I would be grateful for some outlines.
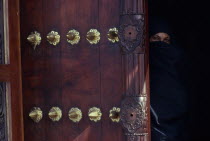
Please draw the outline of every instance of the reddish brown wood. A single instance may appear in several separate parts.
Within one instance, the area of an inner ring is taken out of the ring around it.
[[[120,40],[123,51],[123,56],[122,60],[123,64],[123,81],[124,99],[121,106],[122,110],[121,112],[122,124],[124,128],[126,137],[128,141],[146,141],[150,140],[150,119],[149,88],[149,84],[148,49],[147,28],[147,21],[146,2],[143,0],[121,0],[121,9],[120,32]]]
[[[100,75],[99,52],[99,45],[95,45],[91,46],[86,39],[86,34],[91,28],[95,28],[99,30],[98,19],[98,4],[99,4],[97,0],[90,0],[86,1],[76,0],[70,1],[66,0],[62,2],[61,15],[61,28],[63,36],[61,45],[61,49],[62,80],[62,99],[61,97],[63,107],[67,113],[68,110],[73,107],[78,107],[82,110],[83,114],[83,118],[79,124],[75,124],[69,121],[69,119],[65,116],[65,120],[62,125],[63,129],[64,140],[76,140],[80,141],[85,140],[89,141],[90,140],[96,141],[101,139],[102,132],[101,131],[101,122],[95,123],[90,121],[87,115],[89,108],[94,106],[99,107],[103,112],[100,102],[101,93],[100,92]],[[70,46],[66,41],[65,34],[73,28],[79,31],[81,36],[80,44],[74,46]]]
[[[146,86],[146,90],[148,101],[147,100],[148,114],[147,112],[148,116],[148,123],[147,121],[148,135],[149,135],[147,139],[149,141],[151,141],[151,121],[150,116],[151,118],[150,113],[151,115],[150,108],[150,73],[149,58],[149,36],[148,19],[149,15],[148,10],[148,1],[146,0],[144,1],[144,5],[145,21],[146,30],[145,34],[146,38],[145,39],[146,42],[145,43],[146,47],[145,52],[145,75],[144,73],[145,77],[145,83],[147,84]]]
[[[126,139],[122,132],[122,128],[120,124],[118,123],[113,123],[110,119],[108,115],[109,115],[109,110],[110,110],[114,107],[120,107],[120,105],[122,98],[123,93],[122,80],[123,76],[122,69],[122,53],[119,44],[114,44],[108,41],[107,36],[106,36],[109,29],[115,27],[119,28],[120,14],[120,1],[106,0],[101,0],[99,4],[99,10],[100,8],[99,15],[99,20],[100,30],[102,33],[102,39],[100,43],[100,57],[101,85],[101,101],[103,109],[104,115],[102,123],[103,128],[102,129],[102,141],[106,141],[110,140],[117,141],[125,141]]]
[[[119,45],[113,45],[106,40],[105,36],[109,28],[115,26],[119,23],[119,7],[115,8],[120,3],[107,0],[99,1],[93,0],[82,2],[75,0],[70,2],[66,0],[57,1],[51,0],[26,1],[22,0],[21,5],[22,18],[21,19],[22,54],[23,74],[25,129],[25,140],[89,140],[126,140],[122,132],[120,125],[112,123],[108,117],[109,110],[114,106],[119,106],[123,95],[129,90],[135,94],[145,94],[149,100],[148,48],[146,48],[146,54],[140,54],[124,55],[122,59]],[[10,64],[6,66],[0,66],[1,70],[0,80],[5,81],[10,81],[11,87],[11,102],[12,134],[13,140],[19,141],[23,140],[22,108],[21,81],[20,53],[19,46],[20,46],[19,35],[20,31],[19,26],[19,0],[9,0],[9,22]],[[42,32],[43,38],[47,33],[53,29],[58,31],[62,36],[61,42],[57,47],[53,47],[47,43],[45,37],[41,46],[34,51],[26,41],[26,38],[31,31],[36,30]],[[82,39],[80,44],[76,47],[70,47],[64,38],[69,28],[77,28],[81,33]],[[87,31],[91,28],[95,28],[99,29],[103,36],[99,45],[94,46],[90,46],[84,38]],[[84,114],[84,118],[78,125],[70,122],[67,117],[67,112],[73,105],[81,108]],[[53,106],[60,106],[64,113],[63,119],[57,123],[53,123],[46,117],[48,110]],[[28,113],[33,106],[39,106],[43,109],[45,116],[43,120],[38,124],[34,124],[28,117]],[[96,123],[89,122],[87,115],[88,109],[93,106],[101,107],[103,115],[102,122]],[[143,5],[145,5],[142,0],[136,1],[126,1],[125,7],[129,10],[133,8],[136,13],[145,13]],[[137,139],[144,141],[149,140],[149,138],[144,136]],[[123,89],[123,80],[125,77],[126,82]],[[149,134],[149,123],[147,122],[147,130]],[[146,89],[142,86],[146,80]],[[134,64],[126,63],[129,59]],[[124,62],[127,69],[122,68]],[[149,101],[147,105],[149,108]]]
[[[22,14],[21,18],[22,22],[21,26],[22,32],[22,54],[23,76],[24,113],[25,129],[25,140],[33,140],[35,141],[44,139],[49,140],[89,140],[96,141],[101,140],[102,135],[101,128],[101,122],[97,123],[90,122],[87,115],[88,109],[94,106],[100,107],[102,109],[100,102],[100,88],[99,53],[99,46],[97,45],[92,46],[86,41],[85,36],[87,32],[90,28],[95,28],[99,29],[98,22],[98,4],[97,0],[83,1],[83,4],[77,0],[72,1],[64,0],[60,1],[54,0],[26,1],[22,0],[21,5]],[[36,30],[40,32],[43,38],[42,44],[34,52],[29,43],[25,40],[32,30]],[[72,47],[66,42],[66,33],[72,28],[78,29],[82,37],[79,45]],[[36,124],[27,116],[33,106],[41,107],[45,115],[43,119],[40,123]],[[83,120],[78,124],[74,124],[69,120],[67,115],[70,108],[79,107],[83,113]],[[48,111],[53,106],[59,106],[63,112],[63,117],[57,124],[50,121],[47,115]],[[47,43],[45,35],[52,30],[54,30],[59,32],[61,36],[61,41],[59,45],[55,47]],[[28,22],[25,22],[26,18]]]
[[[0,65],[0,81],[3,82],[8,82],[10,79],[11,74],[9,65]]]
[[[35,141],[48,140],[55,141],[59,140],[64,141],[68,140],[89,141],[107,141],[112,140],[127,141],[126,137],[123,132],[122,127],[119,123],[113,123],[109,118],[109,110],[113,107],[119,107],[124,95],[132,86],[135,94],[139,94],[148,95],[148,89],[144,89],[144,82],[148,83],[148,70],[146,69],[147,57],[145,60],[145,45],[141,53],[126,55],[123,52],[120,45],[110,43],[107,38],[108,28],[119,27],[120,21],[120,15],[123,13],[120,9],[120,1],[106,0],[58,0],[39,0],[35,1],[29,0],[21,0],[21,40],[22,62],[23,90],[23,94],[25,133],[25,140]],[[87,31],[92,28],[97,28],[101,33],[101,39],[98,45],[90,45],[85,38]],[[29,33],[36,30],[41,33],[43,43],[34,50],[32,46],[28,43],[26,39]],[[83,118],[78,125],[73,123],[68,119],[68,110],[73,107],[79,107],[83,113]],[[66,33],[73,28],[78,30],[81,36],[81,40],[79,44],[74,46],[69,45],[66,40]],[[91,122],[87,115],[88,109],[94,106],[101,108],[103,115],[102,120],[97,123]],[[61,108],[63,112],[63,117],[58,123],[53,123],[47,116],[48,112],[52,106],[57,106]],[[39,107],[43,110],[44,116],[40,123],[35,123],[28,117],[29,111],[35,106]],[[56,47],[49,44],[46,40],[46,35],[52,30],[58,31],[61,36],[61,41]],[[123,6],[136,7],[135,9],[138,14],[145,8],[142,0],[137,0],[131,4],[127,1],[128,5]],[[145,141],[149,141],[148,137],[138,137],[138,140]],[[124,83],[124,78],[128,81],[132,81],[132,83]],[[124,64],[127,66],[125,71]],[[131,63],[125,63],[130,60]],[[147,127],[146,131],[150,130]]]

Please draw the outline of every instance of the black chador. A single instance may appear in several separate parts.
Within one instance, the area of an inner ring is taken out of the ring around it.
[[[152,132],[152,141],[185,141],[186,131],[187,110],[188,112],[187,103],[187,92],[185,87],[182,82],[182,78],[180,72],[184,69],[182,63],[184,62],[183,58],[184,54],[183,51],[176,40],[176,38],[169,25],[166,21],[160,18],[156,17],[150,19],[150,37],[158,33],[165,33],[169,35],[171,40],[170,43],[167,43],[162,41],[158,41],[150,42],[150,58],[151,96],[151,110]]]

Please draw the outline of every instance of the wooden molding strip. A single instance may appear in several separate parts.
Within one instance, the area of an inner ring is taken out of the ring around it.
[[[10,65],[0,65],[0,82],[6,82],[10,81],[10,77],[12,76],[10,69]]]

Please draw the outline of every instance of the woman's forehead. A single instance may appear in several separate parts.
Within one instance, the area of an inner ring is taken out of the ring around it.
[[[170,38],[170,35],[166,34],[168,33],[162,32],[158,32],[160,33],[156,33],[155,36],[158,36],[164,38]]]

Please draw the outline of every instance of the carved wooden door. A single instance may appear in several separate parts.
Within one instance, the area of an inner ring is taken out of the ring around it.
[[[22,67],[23,95],[24,129],[25,141],[150,141],[149,107],[148,62],[146,32],[146,2],[143,0],[21,0],[20,5],[20,11]]]

